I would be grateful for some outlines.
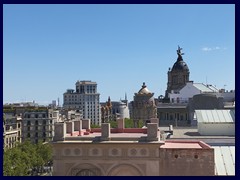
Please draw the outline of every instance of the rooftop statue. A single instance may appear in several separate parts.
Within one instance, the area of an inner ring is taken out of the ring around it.
[[[183,55],[185,54],[180,51],[183,49],[178,46],[178,48],[177,53],[180,59],[181,58],[182,60],[182,55]]]

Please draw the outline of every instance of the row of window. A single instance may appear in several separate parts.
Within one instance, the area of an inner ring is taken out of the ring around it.
[[[28,120],[27,123],[28,127],[30,125],[34,125],[33,122],[33,121]],[[35,125],[41,125],[41,121],[40,120],[40,124],[38,120],[36,120],[35,123]],[[46,120],[43,120],[42,123],[44,125],[46,125],[47,121],[46,123]],[[48,121],[50,125],[51,124],[54,122],[51,120]],[[24,125],[25,126],[26,126],[25,122]]]
[[[83,113],[84,112],[86,108],[88,111],[95,112],[95,110],[98,110],[96,112],[99,112],[99,106],[96,107],[96,108],[93,106],[85,106],[87,107],[83,106],[69,106],[72,108],[78,109],[82,109]],[[68,104],[65,104],[66,107]]]
[[[46,118],[47,116],[45,113],[43,114],[26,114],[25,113],[24,118]]]
[[[79,102],[76,100],[75,102],[70,100],[70,101],[65,100],[64,103],[65,104],[74,104],[79,105],[77,104],[82,105],[95,105],[93,106],[97,105],[98,108],[99,104],[100,103],[94,102]]]
[[[27,138],[34,137],[46,137],[47,135],[47,133],[43,132],[41,135],[43,136],[38,136],[41,134],[37,132],[36,131],[35,135],[33,134],[27,133]],[[53,136],[52,135],[52,131],[49,132],[49,137]]]
[[[183,121],[184,120],[188,120],[188,114],[186,113],[185,115],[177,113],[160,113],[160,120],[178,120]]]
[[[50,126],[49,128],[48,125],[46,129],[46,126],[39,126],[41,127],[35,126],[35,130],[43,130],[43,131],[47,130],[51,129],[49,130],[54,129]],[[34,127],[32,127],[28,126],[27,129],[27,131],[34,130]]]
[[[9,143],[16,142],[17,141],[17,137],[16,136],[12,137],[6,138],[6,143],[8,144]]]
[[[77,98],[84,101],[85,99],[85,101],[88,100],[98,100],[99,98],[99,96],[93,95],[87,95],[78,97],[80,96],[76,94],[74,95],[70,94],[72,95],[64,95],[64,98]]]

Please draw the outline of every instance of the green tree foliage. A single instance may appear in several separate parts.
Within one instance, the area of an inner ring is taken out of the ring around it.
[[[139,120],[138,127],[138,128],[142,128],[144,125],[144,124],[143,120]]]
[[[125,123],[124,121],[125,125],[125,128],[134,128],[134,124],[132,119],[126,118],[124,119]],[[138,124],[138,128],[142,128],[144,125],[144,124],[143,120],[139,120]]]
[[[124,119],[125,127],[126,128],[134,128],[134,125],[133,120],[129,119],[130,118],[126,118]]]
[[[110,121],[109,121],[111,129],[112,128],[117,128],[117,122],[112,120]]]
[[[6,176],[26,176],[31,175],[31,170],[35,169],[39,172],[42,167],[52,161],[52,149],[50,144],[46,143],[39,142],[38,144],[33,144],[29,141],[25,141],[24,143],[20,144],[19,144],[15,147],[11,149],[7,149],[4,151],[3,168],[3,175]]]
[[[100,128],[100,125],[92,124],[91,123],[91,128]]]

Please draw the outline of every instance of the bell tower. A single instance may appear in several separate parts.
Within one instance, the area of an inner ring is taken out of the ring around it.
[[[167,89],[165,93],[165,98],[169,98],[168,95],[171,91],[177,92],[186,85],[186,84],[189,80],[189,76],[190,72],[188,67],[186,63],[183,60],[182,55],[184,55],[185,54],[180,51],[183,49],[178,46],[177,53],[178,57],[176,62],[174,64],[172,68],[169,68],[168,73],[167,72],[168,76]]]

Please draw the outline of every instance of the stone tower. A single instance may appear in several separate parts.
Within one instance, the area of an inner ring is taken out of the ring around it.
[[[133,114],[134,126],[137,127],[139,123],[139,119],[143,121],[146,126],[148,122],[149,123],[150,123],[150,119],[153,118],[157,118],[157,109],[155,104],[154,97],[153,98],[154,93],[151,93],[148,89],[144,82],[142,86],[142,88],[137,92],[139,93],[135,93],[133,104]]]
[[[182,55],[184,55],[185,54],[180,51],[183,49],[178,46],[178,48],[177,52],[178,56],[177,60],[174,64],[172,68],[173,69],[169,68],[168,73],[168,78],[167,89],[165,94],[165,98],[169,98],[168,95],[171,91],[177,92],[186,85],[186,84],[189,80],[189,73],[190,75],[189,69],[187,65],[183,60]]]

